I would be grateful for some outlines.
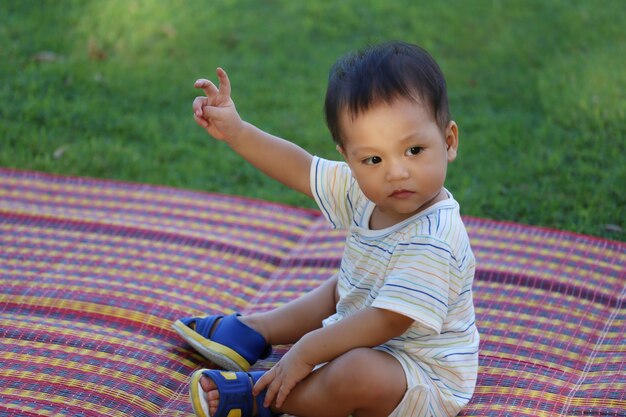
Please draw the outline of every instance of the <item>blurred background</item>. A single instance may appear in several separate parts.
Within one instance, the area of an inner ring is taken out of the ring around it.
[[[234,99],[243,118],[272,133],[292,140],[316,155],[339,159],[324,123],[322,110],[328,69],[339,56],[370,43],[397,38],[419,44],[431,52],[446,74],[452,113],[460,128],[460,155],[450,167],[446,186],[460,203],[463,214],[555,228],[626,241],[626,9],[622,0],[575,1],[557,0],[392,1],[238,0],[1,0],[0,5],[0,166],[57,173],[150,183],[211,192],[229,193],[313,208],[311,201],[260,175],[225,146],[209,137],[192,119],[193,82],[200,77],[215,79],[215,67],[223,66],[231,77]]]

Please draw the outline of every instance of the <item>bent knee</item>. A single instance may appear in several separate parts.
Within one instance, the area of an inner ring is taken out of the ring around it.
[[[397,397],[399,401],[406,391],[406,378],[402,366],[394,357],[384,352],[369,348],[357,348],[343,354],[326,365],[329,371],[327,376],[330,390],[341,397],[355,395],[377,401]]]

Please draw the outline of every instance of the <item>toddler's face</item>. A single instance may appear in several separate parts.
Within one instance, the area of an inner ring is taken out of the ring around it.
[[[426,107],[402,98],[390,104],[381,103],[352,120],[345,111],[340,120],[343,136],[343,147],[337,147],[348,163],[357,182],[364,193],[376,206],[377,213],[386,219],[386,223],[396,223],[405,219],[439,201],[446,198],[443,188],[448,162],[455,160],[458,144],[458,129],[455,123],[451,121],[444,133]]]

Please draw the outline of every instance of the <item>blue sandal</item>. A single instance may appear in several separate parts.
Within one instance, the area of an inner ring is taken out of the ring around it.
[[[258,359],[266,359],[272,351],[271,345],[268,344],[260,333],[241,322],[238,318],[239,314],[233,314],[228,316],[188,317],[177,320],[173,325],[173,329],[196,350],[207,359],[222,368],[231,371],[247,372]]]
[[[231,372],[203,369],[195,371],[192,375],[190,385],[190,397],[193,409],[197,417],[227,417],[230,416],[253,417],[253,402],[256,401],[258,417],[276,417],[280,415],[272,412],[270,409],[263,406],[266,391],[263,391],[260,395],[255,398],[252,394],[252,388],[254,384],[266,371],[258,371],[249,373],[241,372]],[[203,375],[213,380],[217,387],[220,399],[216,413],[212,416],[210,414],[206,394],[200,384],[200,380]]]

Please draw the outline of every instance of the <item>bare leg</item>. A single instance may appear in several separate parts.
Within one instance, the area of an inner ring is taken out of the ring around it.
[[[328,416],[381,417],[388,416],[399,404],[407,389],[406,380],[403,368],[395,358],[384,352],[367,348],[359,348],[348,352],[319,369],[297,385],[287,399],[283,412],[303,417]]]
[[[314,372],[298,384],[290,394],[281,410],[274,411],[296,415],[300,417],[346,417],[350,415],[357,417],[387,417],[399,404],[407,389],[405,374],[399,362],[389,354],[369,348],[358,348],[342,355]],[[209,401],[211,414],[215,413],[219,401],[219,395],[214,382],[203,376],[201,383]]]
[[[261,333],[269,344],[275,345],[280,344],[292,344],[311,331],[322,327],[322,320],[335,313],[337,277],[333,277],[320,285],[317,289],[304,295],[299,298],[268,312],[258,313],[239,317],[242,322]]]

